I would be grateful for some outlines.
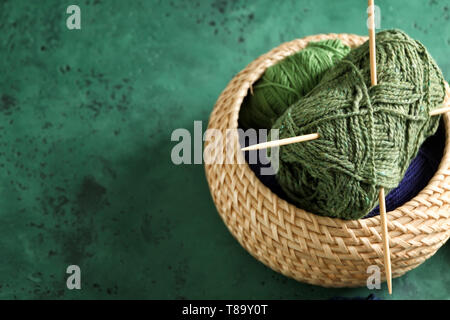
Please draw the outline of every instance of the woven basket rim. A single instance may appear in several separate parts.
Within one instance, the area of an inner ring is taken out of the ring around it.
[[[353,286],[362,284],[361,279],[330,282],[334,275],[323,276],[323,272],[292,271],[293,267],[286,267],[279,263],[288,255],[291,263],[299,255],[306,255],[306,264],[310,263],[309,258],[317,260],[317,254],[322,253],[326,259],[347,259],[348,254],[341,254],[339,250],[350,251],[350,261],[358,257],[382,265],[381,233],[378,229],[380,225],[380,216],[354,220],[346,220],[317,215],[306,211],[287,201],[280,198],[264,185],[250,168],[247,162],[240,164],[205,164],[206,175],[213,199],[219,213],[230,231],[251,254],[273,269],[301,281],[328,286]],[[449,201],[445,194],[450,188],[450,117],[447,113],[443,115],[445,127],[445,146],[444,153],[437,170],[425,188],[412,199],[398,208],[387,213],[390,236],[391,248],[398,246],[398,252],[408,245],[413,248],[416,241],[423,242],[428,241],[433,253],[415,254],[410,259],[417,265],[433,254],[450,236]],[[266,69],[286,57],[304,48],[309,41],[339,38],[348,45],[355,47],[365,42],[369,38],[352,34],[338,34],[333,33],[314,35],[284,43],[256,59],[234,77],[218,98],[210,117],[208,129],[238,128],[239,109],[252,84],[257,81]],[[274,253],[263,242],[267,240],[272,245],[290,249],[301,242],[312,243],[304,250],[299,249],[294,253]],[[351,243],[357,243],[361,247],[361,242],[369,249],[376,251],[376,257],[367,258],[360,252],[354,252]],[[297,239],[290,232],[289,228],[299,228],[305,232],[304,239]],[[434,228],[425,222],[426,219],[434,219],[439,226],[434,234],[431,230],[422,231],[427,227]],[[414,267],[406,266],[397,270],[393,269],[393,276],[398,276]],[[234,143],[236,150],[236,157],[242,157],[239,142],[236,136]],[[450,105],[450,90],[446,82],[445,106]],[[325,249],[320,246],[316,236],[322,237],[322,243],[326,242]],[[277,258],[268,257],[262,253],[265,249]],[[334,233],[345,233],[341,240]],[[263,234],[261,230],[269,227],[273,228]],[[344,241],[343,247],[335,241]],[[326,248],[331,242],[335,247]],[[210,142],[205,141],[205,150]],[[288,244],[279,239],[284,237]],[[421,233],[430,237],[420,237]],[[393,258],[393,268],[397,265]],[[391,249],[391,255],[397,252]],[[303,275],[308,274],[315,279]],[[370,243],[363,243],[370,239]]]

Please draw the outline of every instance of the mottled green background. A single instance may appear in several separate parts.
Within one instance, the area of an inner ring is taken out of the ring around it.
[[[334,296],[368,295],[373,292],[366,289],[328,289],[302,284],[275,273],[250,256],[233,238],[220,220],[210,196],[202,165],[172,165],[169,152],[175,144],[169,140],[173,129],[182,127],[193,131],[193,120],[202,120],[205,128],[209,114],[217,97],[232,77],[256,57],[283,42],[311,34],[335,32],[366,34],[366,0],[244,1],[118,1],[95,0],[79,1],[37,1],[1,0],[0,5],[0,209],[0,298],[176,298],[327,299]],[[423,42],[440,65],[447,80],[450,74],[449,0],[379,1],[383,29],[397,27]],[[394,292],[393,299],[450,299],[450,247],[447,243],[435,256],[418,268],[393,282]],[[78,264],[82,271],[82,290],[70,291],[65,287],[66,269],[69,264]],[[66,7],[75,3],[81,7],[81,30],[66,29]],[[375,294],[389,299],[384,288]]]

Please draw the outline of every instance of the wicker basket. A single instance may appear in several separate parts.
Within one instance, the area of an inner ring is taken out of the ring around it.
[[[206,164],[205,169],[211,193],[218,211],[229,230],[245,249],[257,259],[274,270],[300,281],[327,287],[354,287],[366,285],[368,265],[378,265],[384,277],[382,241],[379,216],[366,219],[348,221],[315,215],[298,208],[280,198],[260,182],[245,162],[244,164]],[[446,143],[444,156],[437,171],[425,189],[409,202],[387,214],[393,277],[398,277],[421,264],[430,257],[446,242],[450,235],[450,172],[449,168],[450,116],[445,114]],[[232,79],[220,96],[210,117],[209,128],[219,129],[224,135],[227,129],[237,128],[239,110],[242,102],[252,84],[264,73],[265,69],[305,47],[309,41],[338,38],[351,47],[360,46],[368,37],[348,34],[328,34],[311,36],[282,44],[254,61]],[[233,159],[235,163],[242,161],[243,157],[237,137],[234,136],[232,145],[234,149]],[[223,144],[207,141],[204,148],[222,148],[226,148]],[[450,100],[450,91],[447,84],[446,105]]]

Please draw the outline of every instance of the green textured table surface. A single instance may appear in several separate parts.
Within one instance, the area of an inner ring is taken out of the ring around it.
[[[229,233],[217,213],[209,192],[202,165],[173,165],[170,158],[171,148],[176,144],[169,139],[174,128],[186,128],[193,133],[193,120],[202,120],[204,129],[215,101],[230,79],[255,58],[283,42],[313,34],[332,32],[366,34],[366,1],[339,0],[271,1],[120,1],[92,0],[67,3],[59,1],[11,1],[0,2],[0,174],[2,182],[0,190],[0,298],[175,298],[326,299],[336,296],[366,296],[372,292],[383,298],[402,299],[450,299],[450,246],[445,244],[432,258],[416,269],[393,281],[394,295],[389,297],[383,284],[382,290],[354,289],[328,289],[299,283],[272,271],[250,256]],[[381,28],[400,28],[425,44],[449,81],[450,69],[449,1],[441,0],[380,1],[376,2],[381,9]],[[81,266],[81,290],[67,290],[66,285],[66,267],[72,264]],[[81,30],[68,30],[66,8],[73,3],[81,7]]]

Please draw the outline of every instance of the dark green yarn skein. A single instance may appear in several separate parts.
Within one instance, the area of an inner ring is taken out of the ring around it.
[[[346,219],[358,219],[367,214],[377,204],[379,187],[384,187],[388,192],[398,185],[423,141],[436,131],[440,116],[429,117],[430,111],[441,106],[445,95],[444,79],[440,70],[423,45],[397,29],[378,33],[376,37],[376,49],[378,85],[371,87],[368,42],[353,50],[325,74],[319,84],[310,92],[289,108],[276,122],[272,128],[280,129],[280,138],[284,138],[318,132],[320,139],[280,147],[280,160],[277,180],[290,199],[301,208],[316,214]]]
[[[292,104],[311,90],[320,80],[324,72],[334,65],[350,51],[350,48],[337,39],[332,39],[315,42],[311,42],[302,50],[292,55],[287,57],[278,63],[268,68],[260,79],[253,85],[253,94],[249,93],[244,101],[240,111],[239,120],[242,127],[246,129],[251,128],[259,129],[264,128],[268,129],[272,126],[274,121]]]

